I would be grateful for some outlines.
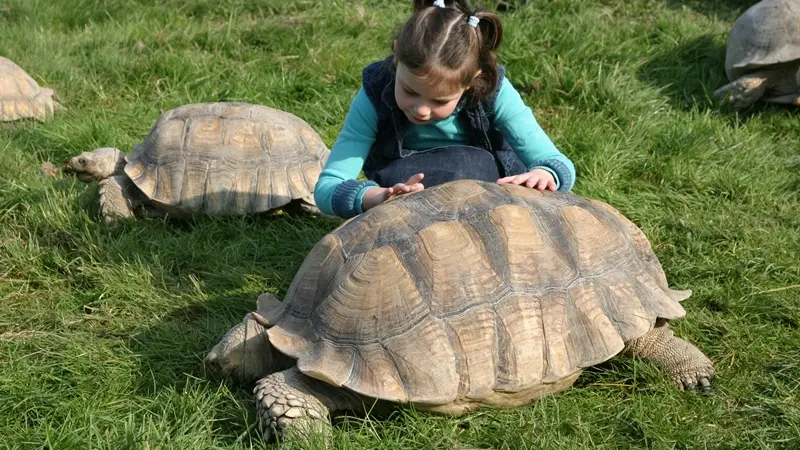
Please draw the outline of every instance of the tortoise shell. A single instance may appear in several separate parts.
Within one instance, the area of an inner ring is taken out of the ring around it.
[[[657,318],[676,319],[686,315],[680,303],[691,291],[672,291],[646,237],[638,228],[609,205],[567,193],[544,193],[523,187],[462,180],[404,195],[347,221],[320,241],[307,256],[280,306],[264,312],[270,341],[278,350],[297,359],[297,367],[307,375],[373,398],[402,403],[412,402],[438,412],[462,412],[481,405],[508,407],[523,405],[542,394],[567,388],[583,368],[603,362],[621,351],[625,342],[651,331]]]
[[[0,57],[0,121],[12,121],[27,118],[33,118],[39,120],[43,120],[54,112],[56,105],[52,98],[54,94],[53,89],[43,88],[21,68],[7,58]]]
[[[736,20],[731,31],[727,47],[725,65],[728,78],[734,80],[761,67],[794,61],[800,59],[800,3],[796,0],[764,0],[752,6]]]
[[[241,103],[208,103],[187,105],[163,113],[145,140],[136,146],[126,158],[125,172],[143,194],[155,202],[190,212],[244,214],[263,212],[283,206],[294,200],[310,198],[317,180],[330,152],[316,132],[305,122],[292,114],[264,106]]]

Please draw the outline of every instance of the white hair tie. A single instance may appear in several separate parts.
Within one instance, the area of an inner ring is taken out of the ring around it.
[[[445,8],[446,6],[444,0],[436,0],[433,2],[433,6],[436,6],[441,8]]]
[[[473,16],[469,16],[468,23],[471,27],[475,28],[478,26],[479,22],[480,19],[476,16],[472,15]]]

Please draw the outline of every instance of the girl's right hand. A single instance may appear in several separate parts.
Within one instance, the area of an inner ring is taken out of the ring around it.
[[[398,183],[389,188],[372,188],[366,191],[362,199],[362,209],[365,211],[374,207],[386,201],[401,195],[419,191],[424,189],[424,186],[421,182],[424,177],[424,173],[418,173],[409,178],[406,183]]]

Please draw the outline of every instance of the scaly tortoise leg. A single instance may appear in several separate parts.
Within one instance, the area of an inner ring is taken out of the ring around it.
[[[118,175],[103,179],[99,183],[99,193],[100,213],[107,225],[113,225],[122,220],[126,220],[134,217],[134,211],[138,204],[131,191],[134,188],[130,180],[125,175]]]
[[[650,360],[660,367],[683,389],[692,389],[699,386],[705,391],[711,391],[710,381],[714,374],[713,363],[695,346],[675,336],[667,321],[659,319],[654,329],[642,336],[627,342],[624,351],[630,355]]]
[[[322,215],[321,211],[317,208],[313,195],[301,199],[296,200],[297,206],[303,211],[309,214],[316,215]]]
[[[330,414],[336,411],[363,408],[364,404],[358,395],[344,389],[335,387],[302,374],[297,367],[272,374],[258,381],[254,389],[258,413],[258,417],[265,441],[269,442],[275,436],[291,440],[295,439],[308,440],[313,434],[318,434],[326,438],[331,429]]]
[[[728,101],[735,109],[742,109],[750,106],[758,100],[762,98],[770,85],[768,74],[763,72],[756,72],[751,74],[745,75],[718,89],[713,94],[713,98],[719,101]]]
[[[313,195],[298,199],[292,201],[284,207],[284,211],[294,214],[300,214],[323,215],[316,205],[314,201]]]
[[[339,219],[338,217],[329,215],[321,212],[317,206],[312,195],[292,201],[287,207],[287,211],[294,213],[303,213],[329,219]]]

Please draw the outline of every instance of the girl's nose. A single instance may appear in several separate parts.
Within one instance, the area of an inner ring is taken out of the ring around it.
[[[430,113],[430,108],[428,107],[423,103],[424,104],[417,104],[415,107],[414,111],[417,116],[422,117],[427,117]]]

